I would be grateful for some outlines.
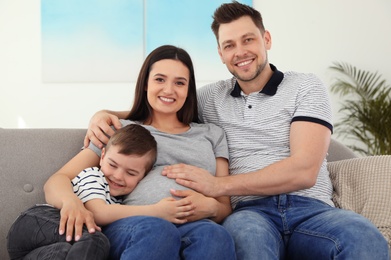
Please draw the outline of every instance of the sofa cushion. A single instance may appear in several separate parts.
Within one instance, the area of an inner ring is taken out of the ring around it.
[[[391,206],[391,155],[385,155],[383,156],[374,156],[342,160],[328,163],[328,168],[334,189],[333,196],[333,200],[337,207],[348,210],[354,211],[369,219],[380,231],[383,234],[391,249],[391,216],[390,212]]]

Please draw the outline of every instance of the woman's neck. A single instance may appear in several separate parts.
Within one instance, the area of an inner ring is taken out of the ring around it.
[[[185,132],[189,130],[190,126],[179,121],[175,114],[174,118],[173,116],[154,116],[149,120],[147,120],[144,124],[153,126],[153,127],[162,132],[164,132],[172,134],[179,134]]]

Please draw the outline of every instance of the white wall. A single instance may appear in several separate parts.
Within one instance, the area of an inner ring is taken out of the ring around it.
[[[327,68],[335,61],[349,62],[361,69],[380,72],[389,83],[391,83],[391,1],[387,0],[364,1],[360,0],[330,0],[326,1],[298,0],[294,1],[288,0],[254,0],[254,7],[261,11],[264,18],[265,25],[272,35],[273,46],[268,59],[282,71],[293,70],[304,72],[314,72],[329,86],[333,73]],[[41,83],[40,0],[0,0],[0,127],[7,128],[27,127],[32,128],[58,128],[62,127],[73,128],[87,128],[88,120],[94,112],[101,109],[124,110],[128,109],[132,101],[134,83],[55,84]],[[332,96],[334,117],[337,119],[338,97]],[[198,82],[199,87],[207,82]]]

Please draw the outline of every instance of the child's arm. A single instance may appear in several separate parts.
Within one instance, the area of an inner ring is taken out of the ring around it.
[[[182,224],[186,222],[186,217],[194,213],[194,207],[189,199],[185,199],[177,200],[170,197],[162,200],[155,204],[151,205],[133,206],[134,205],[107,204],[103,199],[93,199],[88,201],[84,204],[87,209],[93,212],[95,221],[98,225],[107,225],[117,220],[132,216],[141,216],[139,215],[159,217],[176,224]]]

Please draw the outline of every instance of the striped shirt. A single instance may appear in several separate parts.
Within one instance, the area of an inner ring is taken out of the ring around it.
[[[290,156],[290,126],[293,121],[308,121],[321,124],[332,130],[330,101],[325,86],[315,75],[292,72],[283,73],[277,70],[275,66],[269,64],[274,72],[270,80],[261,91],[246,95],[241,89],[235,78],[217,82],[205,86],[199,89],[198,96],[200,120],[204,122],[216,124],[225,130],[228,143],[230,158],[230,174],[234,175],[258,170]],[[333,206],[331,199],[332,187],[327,168],[327,163],[325,159],[319,171],[316,185],[308,189],[296,191],[289,194],[315,198]],[[232,196],[231,200],[233,207],[240,201],[262,198],[261,196]]]
[[[122,202],[122,199],[120,199],[110,196],[109,184],[107,182],[103,172],[97,167],[93,167],[85,169],[81,172],[71,181],[73,186],[73,191],[79,198],[83,203],[93,199],[100,199],[104,200],[108,204],[113,204],[117,203],[118,204]]]

